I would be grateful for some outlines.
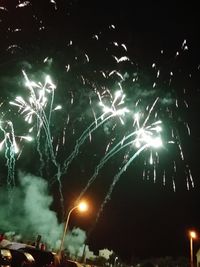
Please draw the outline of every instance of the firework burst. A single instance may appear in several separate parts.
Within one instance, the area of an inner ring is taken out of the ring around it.
[[[45,71],[56,74],[60,83],[59,92],[49,76],[46,77],[44,83],[31,81],[24,70],[23,74],[28,92],[28,97],[17,96],[10,104],[18,108],[19,114],[24,117],[25,122],[29,125],[29,134],[33,136],[37,143],[37,150],[40,160],[40,174],[46,166],[52,163],[56,169],[56,176],[54,169],[49,171],[54,180],[59,180],[61,192],[61,176],[67,173],[70,165],[75,158],[81,154],[80,149],[84,150],[88,140],[95,142],[97,129],[106,139],[106,145],[102,141],[100,145],[105,147],[105,153],[96,166],[94,173],[87,182],[81,194],[94,182],[99,172],[109,160],[113,159],[127,149],[123,157],[119,174],[114,177],[116,181],[139,155],[143,163],[142,172],[143,179],[152,179],[155,183],[160,176],[163,185],[170,184],[176,191],[176,174],[179,170],[177,162],[181,161],[184,168],[186,180],[186,186],[188,190],[193,187],[194,183],[187,154],[184,149],[185,136],[191,137],[192,131],[188,122],[183,116],[190,110],[189,91],[193,75],[183,68],[182,63],[184,58],[188,59],[189,47],[185,39],[179,48],[169,56],[165,49],[161,49],[154,59],[144,67],[137,63],[137,59],[132,60],[129,49],[123,40],[119,41],[116,33],[117,29],[113,23],[104,28],[86,34],[78,41],[73,35],[63,34],[66,38],[59,43],[59,49],[57,49],[57,38],[51,38],[55,33],[43,19],[40,12],[33,12],[34,3],[30,1],[21,1],[12,8],[18,15],[29,10],[29,20],[41,38],[45,32],[45,47],[39,46],[41,52],[39,60],[43,60]],[[31,35],[24,25],[8,25],[8,20],[2,19],[6,27],[4,31],[8,40],[4,45],[4,52],[12,58],[20,53],[27,52],[26,44],[17,40]],[[64,95],[62,105],[63,124],[58,120],[52,121],[52,117],[56,117],[61,106],[54,105],[54,94],[60,94]],[[1,146],[9,143],[13,153],[16,148],[11,134],[8,140],[5,129],[11,127],[1,124],[2,139]],[[162,140],[164,148],[161,156],[153,145],[154,141],[162,142],[159,138],[162,123]],[[49,1],[54,19],[59,19],[59,9],[55,1]],[[38,43],[33,48],[33,58],[38,54]],[[7,6],[2,6],[1,11],[6,16],[9,10]],[[32,59],[31,65],[26,62],[26,68],[30,70],[36,62]],[[105,132],[103,126],[107,126],[108,123],[112,124],[111,130]],[[166,150],[170,156],[167,160],[163,155]],[[30,37],[33,42],[39,37],[35,35]],[[55,46],[48,55],[49,42],[51,47]],[[164,161],[173,171],[167,172],[168,166],[164,166]],[[131,119],[131,124],[126,121]],[[51,130],[57,128],[57,132]]]

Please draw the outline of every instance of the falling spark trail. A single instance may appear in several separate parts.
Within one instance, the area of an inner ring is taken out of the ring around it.
[[[134,132],[129,134],[129,135],[124,138],[113,147],[101,160],[100,162],[95,168],[94,174],[92,176],[89,180],[87,184],[82,191],[79,196],[77,200],[77,202],[79,201],[90,186],[94,181],[98,175],[99,173],[99,172],[108,160],[123,149],[124,148],[134,143],[134,140],[129,141],[131,142],[125,143],[123,146],[122,144],[128,139],[134,135],[137,134],[138,130]],[[120,146],[121,144],[121,147],[118,146]]]
[[[131,141],[127,143],[123,145],[123,146],[116,150],[116,147],[122,142],[119,142],[112,150],[112,154],[111,151],[107,154],[106,155],[95,168],[94,174],[92,176],[89,180],[87,184],[82,191],[79,196],[77,200],[76,199],[77,204],[79,201],[97,177],[99,173],[99,172],[108,160],[124,148],[132,144],[134,142],[132,141]]]
[[[128,167],[133,161],[143,150],[149,146],[149,144],[146,144],[142,146],[128,161],[115,176],[112,183],[109,188],[108,192],[103,201],[97,214],[96,219],[96,224],[100,216],[103,211],[104,207],[110,199],[111,195],[116,184],[119,180],[122,174],[126,171]]]
[[[96,167],[94,173],[80,194],[77,200],[77,202],[80,200],[92,183],[94,182],[98,175],[100,170],[101,170],[104,165],[108,160],[119,152],[124,148],[135,143],[142,142],[140,141],[146,142],[150,142],[145,134],[149,135],[150,131],[158,131],[156,127],[155,129],[154,126],[162,122],[158,121],[147,127],[144,129],[141,128],[131,133],[125,137],[119,142],[102,158],[100,162]],[[136,138],[124,144],[123,143],[128,139],[136,134]],[[144,138],[147,138],[147,141],[144,140]],[[149,145],[149,143],[146,144]],[[118,146],[122,145],[121,146],[121,147]]]
[[[139,156],[141,152],[145,150],[146,148],[153,147],[157,148],[161,146],[162,146],[162,142],[160,138],[161,137],[153,137],[149,136],[148,139],[146,136],[145,140],[142,140],[146,143],[141,147],[140,147],[121,169],[114,177],[113,181],[110,187],[109,188],[107,195],[105,197],[103,202],[102,203],[99,211],[96,218],[96,222],[98,221],[99,217],[102,212],[104,207],[108,201],[109,201],[114,188],[116,184],[119,180],[122,174],[126,171],[129,166],[137,156]]]
[[[111,115],[102,120],[102,115],[93,122],[82,134],[78,139],[76,142],[75,148],[74,149],[70,155],[65,161],[62,168],[62,174],[66,173],[70,164],[71,164],[74,159],[78,154],[81,146],[90,135],[104,123],[111,118],[115,116],[116,115],[112,114]],[[101,120],[102,121],[98,123],[99,120]]]
[[[30,80],[24,70],[22,70],[26,83],[27,88],[28,87],[30,94],[29,100],[25,101],[21,96],[15,98],[15,102],[10,101],[10,104],[18,107],[19,113],[25,116],[25,119],[29,124],[32,123],[34,115],[36,118],[37,140],[37,151],[39,155],[41,165],[39,171],[42,175],[42,171],[45,165],[44,158],[43,154],[41,150],[41,146],[42,130],[44,131],[46,139],[44,145],[44,150],[48,163],[49,159],[53,163],[57,170],[57,172],[55,176],[57,181],[59,185],[59,189],[62,207],[64,208],[63,202],[64,200],[62,193],[61,174],[61,170],[60,165],[57,161],[52,142],[52,137],[50,129],[51,117],[53,109],[54,97],[54,90],[56,87],[51,80],[49,76],[46,76],[44,85],[35,82]],[[51,98],[50,103],[50,107],[48,112],[46,111],[48,102],[48,98],[45,96],[46,92],[50,92]],[[38,88],[38,97],[34,89],[34,88]],[[58,110],[57,106],[54,110]]]
[[[161,121],[157,121],[153,123],[145,128],[144,127],[145,125],[148,121],[150,117],[152,111],[156,104],[158,100],[158,97],[153,103],[143,124],[142,127],[140,127],[138,114],[135,121],[137,129],[133,132],[128,135],[121,140],[102,158],[100,162],[95,168],[95,170],[93,174],[82,191],[81,192],[77,200],[78,201],[80,200],[87,190],[95,180],[96,179],[98,175],[100,170],[102,169],[104,165],[108,160],[119,152],[124,148],[135,143],[135,144],[140,146],[141,141],[142,142],[148,142],[149,140],[148,136],[151,132],[152,131],[159,132],[160,130],[161,129],[155,127],[162,122]],[[127,143],[124,143],[131,137],[133,136],[136,135],[136,138],[132,140]],[[147,138],[147,140],[144,139]]]
[[[48,144],[48,148],[50,155],[50,157],[55,166],[58,167],[56,160],[52,143],[52,139],[50,130],[50,126],[51,114],[53,109],[54,95],[54,91],[55,87],[53,83],[51,81],[49,76],[46,77],[45,83],[42,87],[34,82],[30,81],[25,71],[22,71],[26,81],[26,84],[30,92],[31,97],[29,98],[29,102],[27,102],[21,97],[16,97],[15,102],[10,102],[11,105],[16,105],[19,109],[19,113],[23,115],[24,113],[25,115],[25,121],[28,121],[28,124],[32,122],[33,115],[35,115],[37,119],[36,126],[37,124],[37,129],[38,151],[40,155],[41,159],[42,157],[42,153],[40,150],[40,145],[41,129],[43,129],[45,133],[46,138],[46,143]],[[47,90],[47,85],[49,85],[51,90],[51,100],[49,113],[48,118],[47,118],[45,110],[46,106],[47,99],[45,95],[45,91]],[[37,97],[35,91],[34,92],[34,87],[41,89],[39,96],[40,97]]]
[[[159,99],[159,97],[157,97],[150,109],[149,112],[149,113],[145,120],[143,124],[143,128],[144,127],[149,119],[150,116],[152,111],[153,111],[154,108],[156,104]]]
[[[7,180],[8,187],[13,187],[15,184],[15,161],[16,161],[15,157],[19,150],[16,143],[14,129],[13,125],[11,121],[0,121],[0,130],[3,132],[4,138],[1,142],[0,145],[1,151],[5,146],[5,153],[4,153],[6,161],[6,165],[8,169]],[[8,132],[7,127],[9,127],[9,131]],[[5,126],[2,124],[6,124]]]
[[[120,98],[120,102],[117,104],[119,105],[123,104],[125,95],[121,93],[123,92],[122,91],[118,91],[115,93],[115,97],[110,108],[105,105],[104,105],[102,101],[100,101],[100,104],[103,108],[104,112],[102,115],[97,118],[95,116],[95,121],[92,123],[90,125],[81,135],[76,142],[74,149],[70,155],[64,162],[62,169],[62,174],[66,173],[70,164],[78,154],[81,146],[85,141],[87,138],[91,138],[91,134],[102,125],[107,121],[113,117],[117,116],[120,120],[120,121],[123,125],[124,123],[121,117],[121,116],[130,111],[126,108],[116,109],[116,103]],[[106,117],[105,116],[110,113],[111,114]],[[99,95],[100,100],[101,100],[100,96]]]

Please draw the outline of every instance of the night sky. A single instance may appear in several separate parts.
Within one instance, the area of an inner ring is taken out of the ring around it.
[[[135,152],[131,145],[106,162],[93,183],[84,194],[91,204],[91,210],[87,216],[72,216],[69,227],[76,225],[85,231],[88,237],[87,242],[91,250],[97,251],[104,248],[112,250],[123,260],[129,262],[136,258],[145,258],[171,256],[189,256],[189,248],[188,229],[200,230],[200,217],[198,209],[200,188],[199,170],[200,128],[198,118],[200,103],[199,87],[200,55],[199,21],[197,4],[174,1],[120,1],[64,1],[10,1],[0,0],[0,106],[1,122],[0,143],[5,137],[5,132],[10,131],[7,121],[12,121],[17,143],[20,147],[20,153],[12,159],[12,148],[2,149],[0,160],[0,188],[18,186],[17,174],[19,170],[41,177],[48,183],[48,189],[53,198],[50,209],[55,210],[59,223],[63,219],[62,206],[66,211],[78,197],[93,174],[95,168],[107,152],[134,130],[133,116],[125,115],[122,123],[118,117],[112,118],[90,133],[69,165],[68,169],[62,169],[67,164],[80,136],[101,114],[97,101],[105,101],[106,105],[112,104],[114,92],[121,87],[126,96],[125,105],[128,109],[140,111],[143,115],[143,122],[156,98],[159,98],[148,121],[149,124],[161,119],[164,130],[161,134],[164,144],[162,148],[144,150],[124,171],[115,185],[110,197],[99,214],[100,208],[115,176],[128,161]],[[19,137],[27,134],[29,127],[16,107],[8,104],[19,95],[27,97],[22,69],[31,80],[44,82],[44,74],[49,74],[56,85],[54,100],[55,106],[61,104],[64,108],[52,113],[49,129],[52,143],[52,154],[43,127],[34,120],[33,142],[28,143]],[[58,163],[61,168],[61,190],[56,176]],[[196,240],[194,246],[195,252],[200,246],[200,242]],[[152,150],[153,164],[149,164]],[[124,56],[124,60],[117,62],[116,57],[120,60]],[[61,192],[64,198],[61,202]]]

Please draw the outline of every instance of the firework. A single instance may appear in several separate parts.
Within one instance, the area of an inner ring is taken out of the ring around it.
[[[110,186],[108,191],[101,205],[96,217],[96,222],[98,221],[99,217],[102,212],[104,207],[111,197],[111,195],[116,184],[119,180],[121,176],[126,170],[131,163],[139,156],[141,152],[150,147],[151,148],[158,148],[162,146],[162,141],[160,137],[153,137],[152,134],[151,135],[149,131],[146,133],[142,132],[142,138],[138,141],[142,142],[140,141],[144,142],[144,145],[141,146],[128,161],[127,163],[122,166],[120,171],[115,175],[112,183]]]
[[[161,145],[161,140],[159,135],[155,137],[155,133],[158,135],[162,130],[161,125],[161,121],[159,120],[154,122],[149,125],[146,126],[147,123],[158,99],[156,99],[153,104],[144,121],[140,127],[140,117],[138,113],[137,112],[134,116],[134,124],[133,122],[134,129],[131,133],[126,136],[124,136],[122,140],[121,140],[112,148],[105,155],[101,160],[99,164],[96,167],[94,173],[83,190],[82,191],[78,199],[79,200],[94,181],[97,177],[101,169],[109,159],[113,157],[127,147],[132,147],[138,149],[139,152],[135,152],[134,156],[132,157],[124,167],[124,171],[130,164],[144,149],[148,147],[149,148],[159,146]]]
[[[80,147],[85,141],[88,137],[90,137],[92,133],[96,130],[103,124],[110,119],[114,117],[118,117],[121,123],[124,124],[123,117],[130,111],[125,107],[120,108],[120,106],[124,104],[124,100],[125,96],[122,91],[117,91],[113,100],[110,106],[105,105],[102,100],[100,96],[99,95],[100,101],[99,105],[101,106],[103,110],[103,114],[102,114],[92,122],[89,126],[81,135],[76,142],[75,148],[68,158],[65,161],[63,166],[62,173],[66,173],[69,166],[69,165],[77,155],[79,151]]]
[[[0,143],[0,147],[1,151],[4,147],[5,152],[4,154],[6,159],[6,163],[8,170],[7,180],[8,186],[13,186],[15,183],[15,178],[14,180],[15,175],[14,171],[15,169],[15,165],[16,155],[19,151],[15,138],[14,130],[13,125],[11,121],[0,121],[0,129],[3,134],[3,141],[2,139]]]
[[[48,148],[46,152],[48,151],[47,159],[49,155],[52,162],[57,166],[55,155],[52,143],[52,138],[51,134],[50,127],[52,112],[59,109],[58,106],[53,109],[54,95],[54,91],[56,87],[51,80],[50,76],[46,76],[44,84],[34,82],[29,79],[25,71],[23,73],[29,93],[30,94],[28,100],[25,99],[21,96],[17,96],[14,101],[10,101],[10,104],[18,107],[19,114],[24,116],[25,121],[30,125],[29,132],[32,132],[34,126],[36,128],[37,146],[41,161],[43,166],[44,164],[42,154],[40,147],[41,131],[43,130],[45,134],[46,140],[45,146]],[[33,126],[34,117],[36,121]],[[50,102],[48,97],[50,94]],[[49,100],[50,104],[47,104]]]
[[[35,127],[36,131],[37,149],[40,157],[40,173],[42,173],[42,170],[49,160],[52,162],[57,169],[56,177],[59,184],[59,189],[61,200],[62,202],[63,200],[60,177],[61,178],[60,166],[56,159],[56,155],[52,143],[53,139],[50,128],[51,122],[52,112],[62,109],[60,105],[54,106],[54,91],[56,88],[55,84],[52,81],[50,76],[46,76],[44,84],[30,80],[27,75],[25,71],[22,71],[25,79],[25,84],[28,89],[28,101],[21,96],[17,96],[14,101],[10,101],[11,105],[18,107],[19,114],[24,116],[24,121],[30,125],[29,132],[32,132]],[[42,137],[44,132],[45,137],[46,138]],[[47,162],[45,164],[45,159],[46,158]],[[46,154],[44,159],[44,152]]]
[[[16,136],[14,129],[13,123],[12,122],[7,120],[2,120],[4,121],[0,121],[0,130],[2,138],[0,142],[0,151],[4,151],[4,156],[6,160],[6,165],[8,170],[7,179],[7,183],[9,187],[11,187],[15,185],[15,168],[16,160],[18,156],[21,152],[16,140],[17,139],[23,140],[32,141],[32,137],[27,135],[28,136]]]
[[[54,43],[52,30],[42,17],[40,12],[31,12],[37,9],[31,1],[21,1],[12,8],[17,12],[29,12],[30,25],[34,24],[36,31],[41,36],[45,31],[45,39],[51,40],[51,47],[56,46],[48,56],[46,45],[42,53],[45,70],[56,70],[65,82],[62,89],[66,97],[70,95],[71,99],[64,98],[63,119],[65,123],[52,122],[53,113],[62,107],[54,105],[54,95],[57,90],[49,75],[46,77],[44,83],[31,81],[24,70],[23,73],[28,91],[28,97],[17,96],[15,100],[10,103],[18,108],[19,114],[23,116],[26,123],[30,125],[29,134],[33,136],[36,141],[40,160],[40,173],[46,167],[54,181],[59,180],[61,190],[61,176],[66,174],[71,163],[79,154],[80,150],[87,140],[93,138],[95,143],[95,131],[102,131],[102,126],[113,125],[111,131],[104,132],[107,146],[104,155],[95,168],[94,173],[87,182],[82,194],[94,182],[99,172],[109,160],[114,158],[127,149],[121,168],[124,172],[139,155],[143,162],[142,173],[143,179],[151,179],[155,182],[160,176],[164,185],[172,182],[174,192],[176,188],[176,174],[178,170],[177,160],[181,160],[185,171],[187,189],[193,188],[194,184],[187,156],[184,149],[185,136],[180,125],[186,129],[188,136],[192,133],[188,121],[184,121],[184,112],[189,112],[190,104],[187,98],[190,84],[186,79],[192,80],[192,74],[185,72],[179,64],[180,57],[184,58],[190,50],[185,39],[179,49],[173,52],[171,59],[167,58],[167,65],[165,56],[168,52],[162,48],[156,59],[146,65],[145,70],[130,57],[129,50],[123,40],[117,42],[116,27],[112,24],[105,28],[91,33],[89,37],[84,36],[81,44],[72,36],[67,36],[57,53],[57,39]],[[20,38],[29,36],[29,30],[23,25],[8,25],[4,23],[7,27],[5,31],[8,41],[5,51],[9,55],[14,55],[20,51],[26,51],[25,42],[19,42]],[[159,138],[154,140],[153,136],[158,135],[161,128],[161,120],[164,133],[163,143],[168,144],[173,144],[175,148],[166,145],[165,149],[171,151],[171,157],[166,160],[167,168],[158,164],[166,159],[153,149],[150,143],[156,140],[160,143]],[[58,18],[59,11],[55,1],[49,1],[50,6],[54,8],[53,14]],[[95,97],[95,105],[91,107],[92,98],[95,94],[99,102],[98,107]],[[2,14],[8,14],[9,7],[1,7]],[[181,75],[182,87],[176,84],[176,79]],[[93,118],[91,123],[91,115],[88,120],[88,108],[92,109]],[[35,35],[31,37],[32,43],[39,37]],[[30,63],[25,66],[30,70],[34,61]],[[141,148],[142,150],[137,156],[130,160]],[[126,121],[132,116],[131,126]],[[52,131],[53,126],[58,129],[57,133]],[[52,169],[47,167],[50,163],[54,163]],[[171,172],[166,172],[170,164]],[[157,176],[158,165],[161,170]],[[80,123],[77,128],[75,121]],[[121,89],[116,92],[116,86]],[[6,142],[3,137],[2,145]],[[54,66],[61,66],[61,70]],[[83,125],[84,129],[78,130]],[[71,149],[70,144],[75,144]],[[57,170],[55,175],[54,166]],[[68,112],[66,117],[64,111]],[[70,142],[69,147],[66,140]]]

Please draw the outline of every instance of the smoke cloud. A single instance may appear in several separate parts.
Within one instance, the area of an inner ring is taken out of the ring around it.
[[[0,231],[11,233],[19,239],[22,237],[22,242],[34,242],[39,234],[42,236],[42,242],[46,243],[48,248],[55,250],[59,248],[61,238],[63,231],[63,225],[59,224],[56,213],[50,209],[53,199],[48,192],[48,183],[40,177],[19,172],[18,178],[19,180],[19,185],[15,187],[12,192],[11,198],[8,198],[8,190],[6,187],[0,189],[0,201],[1,205],[0,214]],[[86,235],[84,231],[78,228],[76,228],[67,234],[66,241],[67,247],[70,253],[77,254],[80,248],[84,246]]]
[[[84,231],[79,228],[75,228],[70,232],[68,234],[66,240],[66,247],[69,252],[71,255],[76,257],[77,256],[81,257],[83,253],[85,240],[86,240],[86,235]]]

